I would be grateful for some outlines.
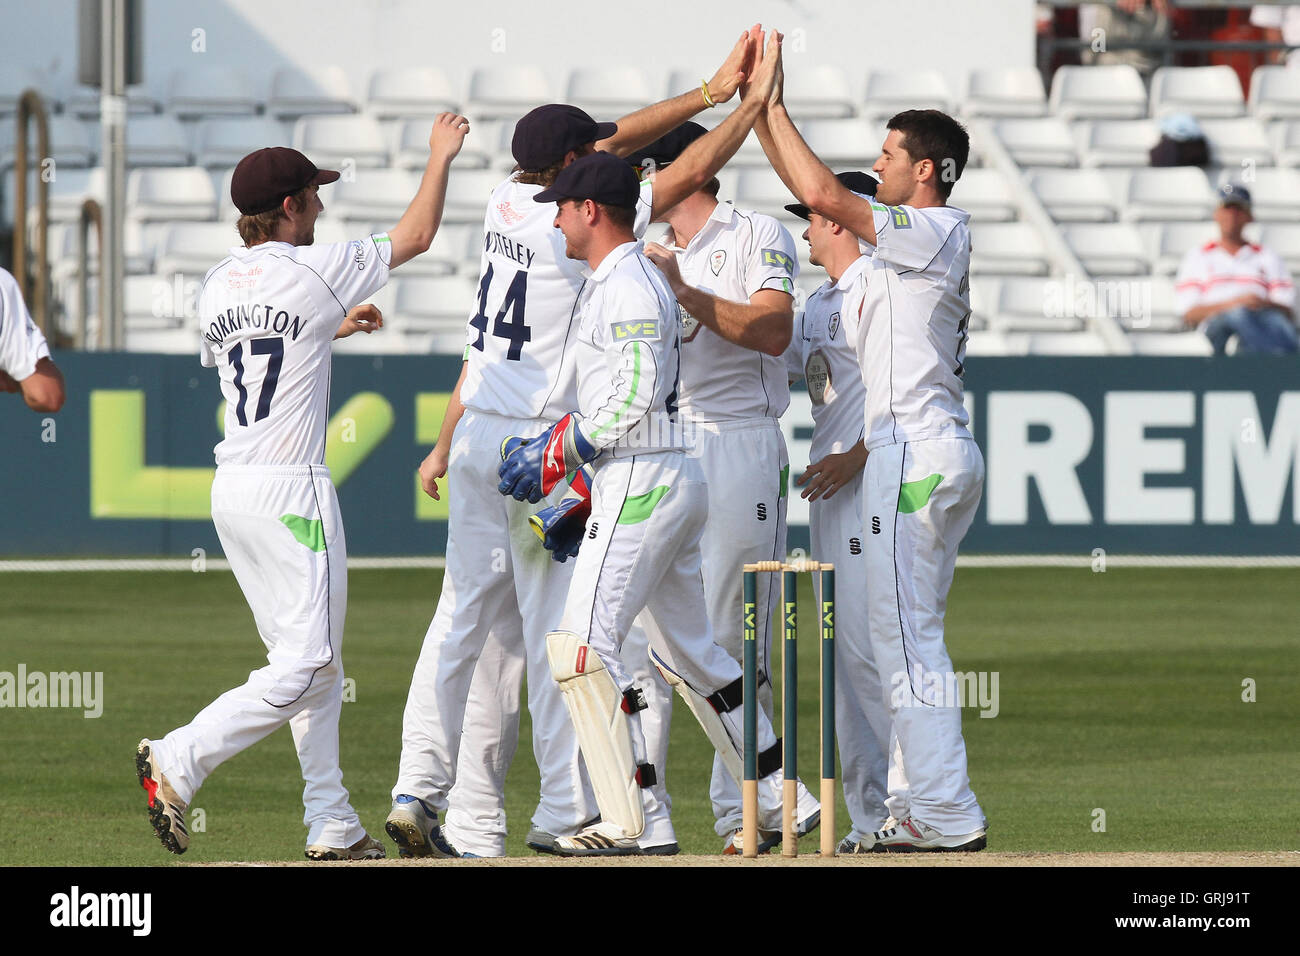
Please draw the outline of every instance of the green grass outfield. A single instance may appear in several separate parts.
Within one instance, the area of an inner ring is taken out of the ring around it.
[[[963,569],[957,575],[949,606],[948,643],[957,671],[998,671],[1000,712],[991,720],[963,714],[972,783],[990,821],[991,851],[1231,851],[1300,849],[1297,736],[1300,720],[1300,596],[1294,569],[1115,568],[1100,574],[1084,569]],[[0,709],[0,864],[85,865],[300,859],[303,845],[301,782],[287,727],[217,769],[194,801],[207,817],[183,859],[167,855],[151,831],[132,767],[137,739],[165,734],[265,662],[249,611],[230,573],[0,573],[0,672],[103,671],[105,708],[98,720],[60,709]],[[356,701],[344,705],[341,742],[345,782],[368,830],[381,837],[400,748],[401,715],[411,672],[441,584],[439,571],[353,571],[345,650],[348,676],[356,680]],[[704,736],[680,702],[675,713],[668,780],[683,853],[718,853],[707,796],[709,753]],[[537,786],[526,715],[507,793],[510,855],[521,855]],[[806,593],[800,757],[804,778],[816,789],[816,619]],[[1255,681],[1256,702],[1243,702],[1243,680]],[[1105,811],[1105,833],[1093,829],[1097,809]],[[837,836],[849,828],[841,801]]]

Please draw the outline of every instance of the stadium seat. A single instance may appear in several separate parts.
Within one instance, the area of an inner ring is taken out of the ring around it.
[[[970,213],[973,220],[981,223],[1013,221],[1018,218],[1018,206],[1007,178],[1000,171],[991,169],[967,169],[954,185],[950,200],[951,204]]]
[[[233,225],[228,222],[177,222],[168,224],[160,230],[154,252],[155,272],[164,275],[179,273],[203,275],[228,255],[231,247],[244,245]]]
[[[885,125],[854,118],[844,119],[812,119],[800,124],[800,130],[811,150],[827,164],[833,167],[855,168],[868,173],[880,155],[886,134]],[[750,138],[757,142],[757,135],[752,133]]]
[[[1135,227],[1127,223],[1077,223],[1066,225],[1063,229],[1064,237],[1077,257],[1092,276],[1120,276],[1145,275],[1150,272],[1147,249]]]
[[[1264,128],[1256,119],[1248,117],[1200,120],[1200,125],[1210,146],[1211,161],[1218,165],[1238,167],[1237,173],[1240,177],[1242,164],[1257,166],[1272,166],[1274,162],[1273,148]]]
[[[983,277],[971,277],[969,293],[972,313],[970,327],[974,329],[984,329],[990,327],[993,316],[996,315],[999,303],[1001,280],[997,278]]]
[[[996,120],[994,124],[995,133],[1019,166],[1077,166],[1077,156],[1075,144],[1068,127],[1063,120],[1054,116],[1032,118],[1008,118]]]
[[[1015,352],[1003,333],[992,330],[971,330],[967,338],[966,357],[968,366],[971,358],[1023,355],[1023,351]]]
[[[208,221],[215,219],[217,203],[210,175],[200,167],[143,167],[129,171],[126,188],[126,203],[129,214],[140,221],[183,220]]]
[[[467,223],[481,227],[484,220],[484,214],[492,191],[504,178],[498,170],[466,171],[458,176],[452,176],[449,182],[443,221],[449,223]]]
[[[1219,229],[1212,220],[1201,222],[1148,223],[1139,227],[1153,272],[1156,276],[1170,276],[1175,274],[1187,252],[1219,237]]]
[[[1300,221],[1300,170],[1289,168],[1260,168],[1251,170],[1230,166],[1221,170],[1216,183],[1220,185],[1226,182],[1244,183],[1251,193],[1253,217],[1259,221]]]
[[[155,274],[127,276],[122,286],[124,320],[128,330],[152,331],[178,328],[185,323],[185,283],[195,281],[195,276],[182,277],[180,283],[172,274],[154,273]],[[197,322],[192,329],[195,338],[194,345],[197,353],[198,337]],[[175,297],[179,287],[183,300],[178,304]]]
[[[197,355],[200,348],[200,334],[197,324],[164,329],[141,329],[128,324],[124,331],[125,348],[127,352]]]
[[[901,110],[931,108],[951,112],[953,97],[942,73],[936,70],[913,70],[903,71],[869,71],[866,82],[865,105],[861,114],[869,119],[888,119]]]
[[[471,75],[466,113],[474,119],[508,119],[513,122],[535,107],[553,101],[550,82],[539,68],[530,66],[477,67]]]
[[[1090,331],[1068,331],[1066,332],[1028,333],[1020,335],[1010,334],[1006,336],[1010,347],[1015,354],[1073,356],[1098,356],[1111,354],[1102,337]]]
[[[68,169],[61,171],[49,185],[49,218],[51,222],[76,222],[79,218],[82,204],[85,198],[94,198],[103,204],[106,194],[106,180],[102,166],[89,169]],[[14,171],[10,168],[4,175],[3,203],[0,207],[3,211],[3,225],[9,228],[13,223]]]
[[[1279,165],[1289,167],[1300,166],[1300,120],[1288,120],[1274,123],[1271,130],[1272,140]]]
[[[195,125],[195,163],[208,169],[232,167],[249,153],[264,147],[289,145],[290,137],[285,124],[269,116],[205,119]]]
[[[1128,337],[1137,355],[1188,356],[1212,356],[1213,350],[1208,338],[1199,329],[1181,332],[1130,332]]]
[[[394,167],[424,171],[429,157],[429,141],[433,120],[431,116],[401,120],[396,130],[391,162]],[[455,169],[476,169],[485,168],[495,159],[499,158],[502,126],[508,125],[513,132],[513,123],[493,120],[479,120],[471,123],[471,132],[466,138],[455,160]]]
[[[126,134],[126,166],[188,166],[192,162],[188,139],[180,121],[170,115],[132,117],[128,119]]]
[[[783,97],[787,111],[796,122],[817,119],[835,119],[852,117],[855,113],[854,98],[848,73],[838,66],[827,64],[811,64],[796,71],[786,73]]]
[[[1031,187],[1056,222],[1089,222],[1094,223],[1113,222],[1117,217],[1117,202],[1105,177],[1093,169],[1048,169],[1034,171],[1029,174]]]
[[[367,116],[343,116],[302,116],[295,122],[292,138],[293,146],[306,155],[319,167],[340,170],[346,177],[349,165],[354,170],[388,167],[388,148],[383,130],[375,119]]]
[[[1252,74],[1248,104],[1250,114],[1262,122],[1286,119],[1300,119],[1300,71],[1281,65],[1264,65],[1256,68]]]
[[[1200,118],[1221,118],[1241,116],[1246,110],[1239,78],[1235,70],[1227,65],[1196,67],[1164,66],[1157,69],[1152,78],[1150,101],[1151,105],[1150,115],[1157,118],[1172,112],[1186,112]]]
[[[1300,277],[1300,224],[1293,223],[1266,223],[1260,226],[1259,243],[1271,249],[1283,258],[1292,274]]]
[[[251,116],[257,113],[262,105],[250,75],[243,70],[231,67],[209,66],[174,71],[172,76],[167,103],[169,112],[182,120],[216,116]]]
[[[1134,67],[1126,64],[1113,65],[1061,66],[1053,76],[1049,101],[1050,113],[1065,119],[1096,119],[1117,120],[1141,118],[1147,116],[1147,92],[1140,75]]]
[[[1052,332],[1074,331],[1083,328],[1083,317],[1075,314],[1073,300],[1066,302],[1061,289],[1063,280],[1058,278],[1041,278],[1009,277],[1001,280],[995,312],[990,317],[990,328],[1004,333],[1041,331]]]
[[[1185,330],[1184,322],[1176,304],[1174,283],[1171,278],[1164,276],[1153,276],[1139,281],[1145,283],[1149,300],[1149,310],[1146,314],[1127,318],[1120,317],[1122,326],[1131,331],[1145,331],[1171,333],[1178,333]]]
[[[400,322],[414,330],[454,334],[464,344],[468,319],[476,311],[478,283],[478,276],[446,276],[435,278],[403,278],[396,288],[394,307]]]
[[[402,274],[406,276],[433,276],[448,275],[462,271],[467,258],[467,248],[471,247],[475,250],[474,263],[476,270],[478,261],[478,254],[483,242],[482,227],[467,223],[443,223],[439,228],[429,250],[403,267]]]
[[[736,187],[735,205],[743,209],[750,209],[770,215],[784,221],[791,217],[784,209],[784,205],[795,203],[795,198],[774,170],[769,167],[762,168],[748,168],[740,171]],[[802,232],[803,225],[799,225],[799,232]]]
[[[1147,119],[1126,120],[1092,120],[1076,122],[1072,128],[1078,146],[1081,165],[1086,167],[1139,166],[1148,164],[1150,151],[1160,139],[1159,128],[1154,121]]]
[[[427,117],[426,136],[433,117],[442,112],[460,113],[460,99],[447,76],[442,70],[434,67],[411,67],[376,70],[371,76],[368,87],[367,113],[381,120]]]
[[[972,230],[972,250],[970,268],[972,275],[1041,276],[1048,273],[1049,265],[1044,253],[1044,244],[1041,237],[1033,227],[1023,222],[981,224]]]
[[[406,170],[394,169],[367,169],[359,172],[354,180],[338,182],[328,187],[323,199],[327,211],[331,216],[342,219],[371,221],[378,220],[393,224],[398,221],[415,195],[420,181],[420,175]],[[454,188],[461,177],[453,176],[449,178],[449,189]]]
[[[100,92],[97,87],[77,86],[64,103],[64,112],[83,120],[97,120],[101,114],[101,101]],[[154,114],[159,112],[160,104],[150,90],[143,85],[136,85],[127,87],[128,117]]]
[[[612,121],[657,101],[652,85],[642,70],[636,67],[625,66],[605,68],[578,68],[570,72],[563,101],[582,108],[599,121]]]
[[[966,116],[998,117],[1036,117],[1045,114],[1047,105],[1041,75],[1034,67],[1011,67],[972,70],[968,80],[966,94],[960,106]]]
[[[56,170],[63,168],[86,168],[92,165],[99,146],[97,140],[92,141],[92,134],[97,128],[66,115],[50,116],[48,129],[50,150],[49,155],[54,161]],[[11,169],[14,165],[16,157],[16,126],[11,120],[0,122],[0,171]],[[34,167],[39,168],[40,158],[38,154],[35,127],[29,129],[28,159]]]
[[[1205,172],[1196,167],[1173,167],[1169,168],[1140,168],[1121,175],[1128,180],[1122,191],[1121,218],[1128,221],[1183,220],[1208,221],[1214,205],[1212,188]]]
[[[346,74],[340,66],[321,67],[313,76],[292,68],[279,69],[273,74],[267,108],[269,114],[280,120],[295,120],[304,114],[343,114],[355,112],[356,106]]]

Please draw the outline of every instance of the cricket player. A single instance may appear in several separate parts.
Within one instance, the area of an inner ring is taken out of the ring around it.
[[[808,468],[794,481],[809,504],[812,554],[820,561],[834,563],[838,580],[850,583],[836,593],[835,690],[836,726],[845,800],[854,828],[839,845],[839,853],[853,853],[866,836],[885,827],[890,723],[885,694],[867,637],[866,564],[862,515],[862,474],[867,458],[863,423],[865,392],[854,346],[858,328],[857,313],[844,308],[844,300],[869,268],[872,249],[845,228],[796,202],[784,208],[810,224],[802,236],[808,242],[811,262],[824,268],[829,278],[810,295],[795,323],[795,333],[785,356],[791,383],[803,378],[812,404],[813,430]],[[870,175],[856,171],[837,174],[836,180],[869,202],[878,185]]]
[[[297,150],[274,146],[247,155],[236,167],[230,188],[244,242],[206,275],[199,297],[202,364],[217,367],[226,407],[224,440],[217,446],[211,512],[225,555],[249,604],[269,662],[202,710],[190,723],[157,740],[143,739],[137,748],[136,767],[154,829],[167,849],[182,854],[190,843],[184,815],[198,789],[217,766],[288,722],[303,771],[307,857],[316,860],[383,858],[383,847],[366,833],[341,781],[338,728],[344,678],[341,654],[346,605],[346,545],[335,491],[324,463],[332,339],[381,326],[379,310],[358,304],[385,284],[391,271],[429,248],[441,218],[450,166],[469,128],[465,117],[443,112],[432,125],[429,159],[418,191],[402,218],[389,232],[346,243],[313,246],[314,225],[323,208],[317,189],[340,178],[338,171],[320,170]]]
[[[645,254],[664,272],[679,303],[683,328],[681,414],[693,427],[694,450],[708,481],[709,517],[702,542],[704,583],[714,638],[739,663],[743,647],[741,569],[747,563],[785,559],[788,456],[779,420],[790,399],[783,354],[792,338],[794,281],[799,266],[793,238],[774,218],[719,202],[716,178],[661,216],[669,225],[674,247],[648,243]],[[724,839],[723,853],[735,853],[742,828],[740,790],[720,760],[715,760],[711,783],[716,832]],[[757,605],[760,702],[770,720],[773,694],[768,676],[774,589],[769,575],[760,575]],[[685,148],[705,133],[698,124],[687,123],[632,156],[642,164],[654,164],[656,180],[670,171]],[[820,811],[816,799],[800,784],[796,826],[801,836],[817,825]],[[670,707],[660,712],[650,752],[661,762],[666,754]],[[780,827],[764,835],[766,848],[780,840]]]
[[[511,443],[499,471],[499,492],[535,502],[587,463],[593,463],[590,515],[560,622],[545,636],[550,667],[568,708],[593,785],[601,820],[574,836],[556,839],[556,853],[579,856],[638,854],[644,815],[641,791],[654,783],[656,770],[647,757],[638,714],[645,704],[621,661],[619,649],[635,615],[647,608],[659,626],[651,646],[734,773],[739,776],[743,746],[740,667],[712,639],[704,601],[699,542],[708,511],[708,494],[700,464],[686,453],[687,439],[677,419],[681,344],[677,305],[665,279],[644,256],[633,232],[640,189],[635,172],[616,155],[597,153],[575,161],[535,200],[559,205],[555,218],[568,257],[586,262],[590,272],[577,301],[574,358],[578,372],[578,407],[531,441]],[[778,827],[781,810],[779,766],[760,781],[762,820]],[[760,719],[758,744],[765,753],[778,746],[770,722]]]
[[[498,674],[478,675],[485,665],[479,655],[486,638],[525,641],[534,750],[541,778],[541,796],[525,843],[539,852],[554,852],[556,836],[574,835],[596,816],[597,807],[579,763],[578,746],[550,672],[543,637],[559,622],[573,566],[549,560],[528,523],[534,509],[492,492],[503,439],[514,434],[528,439],[545,431],[577,405],[574,304],[585,279],[578,264],[565,256],[553,206],[533,201],[570,163],[599,149],[621,155],[647,143],[710,104],[730,100],[748,74],[758,42],[756,29],[743,35],[705,88],[652,105],[613,123],[598,123],[577,107],[552,103],[530,112],[517,123],[511,147],[519,169],[494,190],[488,202],[477,307],[468,324],[466,359],[435,446],[419,469],[425,492],[437,496],[437,480],[447,475],[452,484],[444,587],[417,661],[404,714],[402,753],[386,830],[405,855],[504,855],[504,815],[481,807],[466,808],[466,817],[501,821],[491,829],[462,826],[457,808],[448,809],[449,790],[472,772],[475,793],[494,792],[503,803],[505,766],[476,759],[479,753],[495,753],[497,727],[508,725],[495,689],[512,679]],[[637,229],[710,179],[742,143],[762,107],[763,97],[750,97],[691,152],[671,175],[640,191]],[[643,847],[647,853],[674,853],[678,849],[666,808],[652,807]]]
[[[0,392],[20,393],[28,407],[37,412],[54,413],[61,409],[65,400],[65,383],[61,372],[51,359],[48,344],[27,309],[14,276],[4,269],[0,269]]]
[[[959,544],[969,528],[982,490],[985,463],[967,427],[962,380],[969,315],[970,215],[945,203],[969,156],[969,136],[957,121],[937,110],[910,110],[895,115],[873,172],[880,181],[874,201],[863,198],[838,181],[806,145],[784,109],[779,71],[764,118],[755,128],[774,167],[801,203],[876,247],[867,267],[845,298],[841,310],[858,312],[855,347],[865,386],[865,467],[863,507],[867,561],[868,633],[876,666],[886,688],[892,727],[887,807],[893,819],[859,842],[859,851],[975,851],[986,847],[986,821],[969,783],[959,704],[948,697],[953,671],[943,638],[943,620]],[[770,32],[766,56],[779,58],[780,33]]]

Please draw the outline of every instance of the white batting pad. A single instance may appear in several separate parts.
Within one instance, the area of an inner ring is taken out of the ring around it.
[[[553,676],[558,684],[575,729],[581,751],[585,760],[603,822],[621,828],[624,838],[636,839],[644,829],[641,789],[636,778],[637,769],[629,717],[622,709],[623,698],[599,657],[578,634],[566,631],[553,631],[547,634],[547,654]]]

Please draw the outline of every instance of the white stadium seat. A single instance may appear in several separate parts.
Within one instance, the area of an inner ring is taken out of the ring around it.
[[[797,70],[786,72],[783,96],[787,111],[796,120],[848,118],[854,115],[854,97],[848,73],[841,67],[829,64],[810,64]]]
[[[1264,65],[1256,68],[1252,75],[1248,101],[1250,114],[1262,122],[1283,119],[1300,119],[1300,70],[1281,65]]]
[[[1122,324],[1129,330],[1175,333],[1184,332],[1185,326],[1176,305],[1174,281],[1166,276],[1152,276],[1142,280],[1148,290],[1150,310],[1148,314],[1122,320]]]
[[[1009,277],[1001,280],[996,308],[990,319],[990,328],[1003,332],[1065,332],[1083,328],[1083,318],[1072,313],[1073,302],[1065,302],[1061,290],[1063,280],[1058,278],[1039,278]]]
[[[1067,224],[1063,229],[1065,239],[1088,272],[1094,276],[1117,276],[1144,275],[1150,272],[1147,249],[1141,236],[1133,225],[1126,223],[1083,224]]]
[[[867,173],[880,156],[886,133],[885,126],[860,119],[850,118],[846,119],[812,119],[800,124],[800,130],[812,151],[827,164],[833,167],[855,168]],[[756,134],[751,134],[752,139],[757,140]]]
[[[1132,119],[1128,120],[1094,120],[1080,121],[1074,124],[1073,131],[1078,145],[1081,164],[1086,167],[1132,166],[1146,165],[1149,161],[1150,151],[1160,139],[1158,124],[1148,119]]]
[[[971,275],[1043,276],[1049,272],[1049,266],[1044,254],[1044,244],[1036,229],[1025,223],[992,223],[980,225],[972,231]]]
[[[422,117],[429,117],[430,125],[433,117],[442,112],[460,112],[460,99],[445,73],[434,67],[410,67],[376,70],[370,77],[367,100],[367,113],[381,120]]]
[[[68,169],[60,171],[55,180],[49,183],[49,217],[51,222],[77,222],[84,199],[93,198],[103,204],[106,194],[106,180],[102,166],[89,169]],[[11,168],[4,175],[3,204],[4,224],[7,228],[13,222],[14,172]],[[34,185],[29,193],[29,207],[35,196]]]
[[[1024,349],[1020,354],[1039,355],[1078,356],[1097,356],[1109,354],[1109,350],[1101,337],[1095,333],[1086,331],[1069,331],[1065,332],[1028,333],[1021,335],[1010,334],[1006,335],[1013,350]]]
[[[407,170],[391,169],[368,169],[359,171],[353,181],[340,181],[325,188],[329,191],[322,197],[328,214],[336,218],[368,221],[377,220],[395,224],[408,207],[419,186],[420,175]],[[452,176],[449,180],[449,187],[454,187],[460,177]]]
[[[124,333],[126,351],[137,353],[157,353],[187,355],[193,356],[198,354],[201,340],[197,324],[161,329],[140,328],[127,324]]]
[[[177,222],[166,225],[160,232],[155,252],[155,272],[165,275],[182,273],[203,275],[229,254],[230,248],[243,244],[233,224],[228,222]]]
[[[1259,242],[1282,257],[1293,274],[1300,277],[1300,224],[1294,223],[1268,223],[1260,225]]]
[[[338,65],[317,69],[312,75],[290,68],[278,70],[273,74],[267,108],[269,114],[280,120],[292,120],[305,114],[355,113],[356,105],[346,73]]]
[[[429,250],[403,267],[402,274],[408,276],[435,276],[452,274],[461,270],[467,259],[466,250],[471,243],[476,251],[482,247],[482,227],[467,223],[442,223],[439,228]],[[476,253],[474,260],[475,268],[479,260]]]
[[[175,71],[172,76],[168,98],[168,111],[179,118],[186,119],[215,116],[250,116],[257,113],[262,103],[249,73],[233,67],[207,66]]]
[[[126,206],[129,215],[141,221],[184,220],[208,221],[214,219],[217,205],[211,178],[205,169],[198,167],[142,167],[129,171],[126,188]]]
[[[429,157],[429,139],[433,123],[433,116],[402,119],[396,130],[391,161],[392,166],[404,169],[424,170]],[[467,136],[455,161],[456,169],[475,169],[487,167],[492,159],[498,156],[502,121],[483,120],[471,123],[471,134]]]
[[[768,167],[742,169],[737,183],[735,203],[739,208],[756,210],[786,221],[790,215],[783,209],[785,205],[794,203],[796,200],[775,171]]]
[[[1090,222],[1094,223],[1113,222],[1117,217],[1117,202],[1105,177],[1093,169],[1048,169],[1034,171],[1029,174],[1030,185],[1053,219],[1059,222]]]
[[[293,146],[312,160],[318,167],[339,170],[346,175],[348,166],[354,169],[370,169],[388,166],[388,148],[383,130],[375,119],[367,116],[302,116],[295,124],[292,139]]]
[[[1051,113],[1066,119],[1135,119],[1147,116],[1147,92],[1140,75],[1134,67],[1126,64],[1113,65],[1061,66],[1053,76],[1049,102]]]
[[[1201,330],[1193,330],[1182,332],[1130,332],[1128,337],[1137,355],[1185,356],[1212,356],[1213,349],[1208,339]]]
[[[994,128],[996,134],[1018,164],[1022,166],[1077,166],[1076,147],[1068,127],[1063,120],[1054,116],[1033,118],[1008,118],[995,121]]]
[[[478,277],[456,276],[457,277],[404,279],[396,289],[394,311],[397,325],[403,332],[427,336],[434,351],[459,354],[466,345],[468,319],[476,310]]]
[[[654,95],[652,85],[642,71],[635,67],[612,67],[608,68],[578,68],[569,73],[564,101],[582,108],[598,121],[612,121],[655,102],[658,98]]]
[[[1219,175],[1219,184],[1230,182],[1244,183],[1251,193],[1253,217],[1259,221],[1272,221],[1293,222],[1300,221],[1300,171],[1292,168],[1262,168],[1244,171],[1241,167],[1227,167]]]
[[[493,189],[502,181],[503,177],[498,170],[468,170],[457,176],[452,176],[449,180],[443,221],[450,223],[470,223],[481,227],[489,198]],[[415,194],[413,189],[407,201]]]
[[[1273,144],[1279,165],[1289,167],[1300,166],[1300,119],[1275,122],[1271,131]]]
[[[1046,113],[1046,102],[1041,75],[1034,67],[1009,67],[973,70],[969,76],[965,98],[960,105],[965,115],[991,117],[1036,117]]]
[[[50,150],[48,155],[53,159],[55,169],[70,168],[86,168],[92,165],[99,146],[97,139],[91,139],[98,128],[66,115],[50,116],[48,128]],[[15,124],[8,120],[0,123],[0,171],[12,168],[16,160]],[[35,126],[29,128],[28,145],[29,168],[40,168],[41,157],[38,153]]]
[[[265,147],[290,145],[290,137],[285,124],[269,116],[202,119],[195,126],[195,163],[208,169],[234,167],[246,154]]]
[[[471,75],[466,112],[473,119],[485,119],[502,118],[514,121],[537,106],[554,101],[551,92],[551,86],[542,70],[531,66],[478,67]]]
[[[1155,275],[1168,276],[1175,274],[1187,252],[1219,237],[1219,229],[1212,220],[1200,222],[1147,223],[1139,227]]]
[[[1002,332],[991,330],[971,330],[967,338],[966,355],[968,368],[970,358],[994,357],[1026,354],[1022,351],[1013,351],[1013,346]]]
[[[999,306],[1001,279],[977,276],[970,279],[971,329],[989,328]]]
[[[1158,68],[1153,75],[1150,95],[1151,115],[1156,118],[1172,112],[1190,113],[1199,118],[1232,117],[1244,115],[1245,107],[1240,81],[1235,70],[1229,66],[1186,67],[1168,66]]]
[[[970,213],[973,220],[981,223],[1013,221],[1018,218],[1018,206],[1006,176],[997,169],[967,169],[957,181],[949,198],[951,204]]]
[[[1213,191],[1206,173],[1196,167],[1172,167],[1168,168],[1141,168],[1127,172],[1121,207],[1121,219],[1135,222],[1161,220],[1174,221],[1185,220],[1208,221],[1214,205]]]
[[[126,162],[128,166],[188,166],[192,162],[188,139],[180,121],[170,115],[129,117],[126,132]]]
[[[84,120],[97,120],[101,113],[101,99],[98,87],[77,86],[64,103],[64,112]],[[127,87],[128,113],[130,117],[155,114],[161,109],[159,102],[148,88],[142,84]]]
[[[1264,128],[1256,119],[1248,117],[1200,120],[1199,124],[1210,146],[1211,161],[1218,165],[1238,167],[1238,176],[1242,165],[1248,163],[1255,166],[1272,166],[1274,162],[1273,148]]]
[[[937,70],[873,71],[867,75],[865,95],[865,106],[862,112],[865,117],[886,120],[903,110],[932,108],[947,111],[952,109],[953,96],[942,74]]]

